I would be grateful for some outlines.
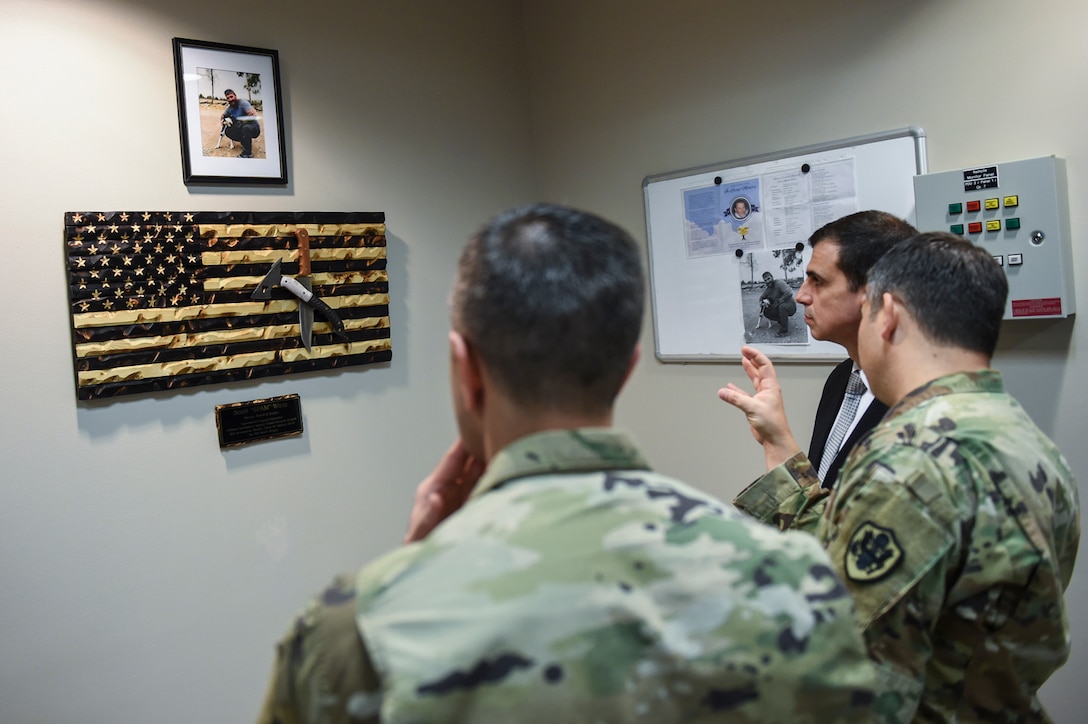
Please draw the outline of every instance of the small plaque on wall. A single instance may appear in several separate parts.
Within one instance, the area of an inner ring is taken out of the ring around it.
[[[220,448],[230,448],[250,443],[281,438],[299,436],[303,431],[300,398],[297,394],[219,405],[215,409]]]

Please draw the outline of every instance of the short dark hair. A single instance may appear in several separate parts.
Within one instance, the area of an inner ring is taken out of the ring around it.
[[[997,343],[1008,292],[1007,276],[989,252],[961,237],[945,232],[927,232],[915,236],[896,245],[878,261],[870,271],[867,294],[873,313],[881,308],[883,293],[890,293],[904,305],[927,337],[935,342],[992,356]]]
[[[812,247],[823,241],[831,241],[837,244],[839,249],[838,265],[846,277],[851,291],[856,291],[866,284],[869,271],[877,260],[897,243],[918,233],[914,227],[905,221],[889,213],[875,210],[868,210],[854,213],[825,224],[811,235],[808,241]]]
[[[469,240],[460,258],[457,278],[451,297],[451,324],[468,341],[507,394],[522,405],[591,412],[610,409],[623,383],[641,330],[645,290],[641,255],[632,237],[619,227],[593,214],[557,205],[539,204],[510,210],[489,222]]]

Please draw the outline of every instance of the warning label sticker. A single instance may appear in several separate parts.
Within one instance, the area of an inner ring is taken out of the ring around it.
[[[1062,312],[1061,298],[1043,298],[1041,299],[1012,300],[1012,317],[1055,316],[1060,316]]]

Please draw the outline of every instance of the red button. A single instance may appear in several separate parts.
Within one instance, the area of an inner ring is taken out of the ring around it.
[[[977,200],[972,201],[967,201],[966,208],[968,212],[976,212],[980,211],[981,206],[981,202]]]
[[[982,222],[972,222],[968,224],[968,229],[969,233],[981,233],[982,229]]]

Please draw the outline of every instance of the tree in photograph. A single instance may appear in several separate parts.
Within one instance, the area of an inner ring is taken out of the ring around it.
[[[197,68],[198,75],[207,78],[210,84],[210,93],[209,98],[213,100],[215,99],[215,71],[207,68]]]
[[[802,253],[795,249],[777,249],[772,251],[772,255],[779,260],[783,273],[783,278],[788,282],[790,276],[790,272],[800,268],[803,258]]]
[[[247,101],[254,104],[253,95],[255,94],[260,95],[261,85],[260,74],[256,73],[247,73],[236,70],[236,74],[242,79],[247,96]]]

